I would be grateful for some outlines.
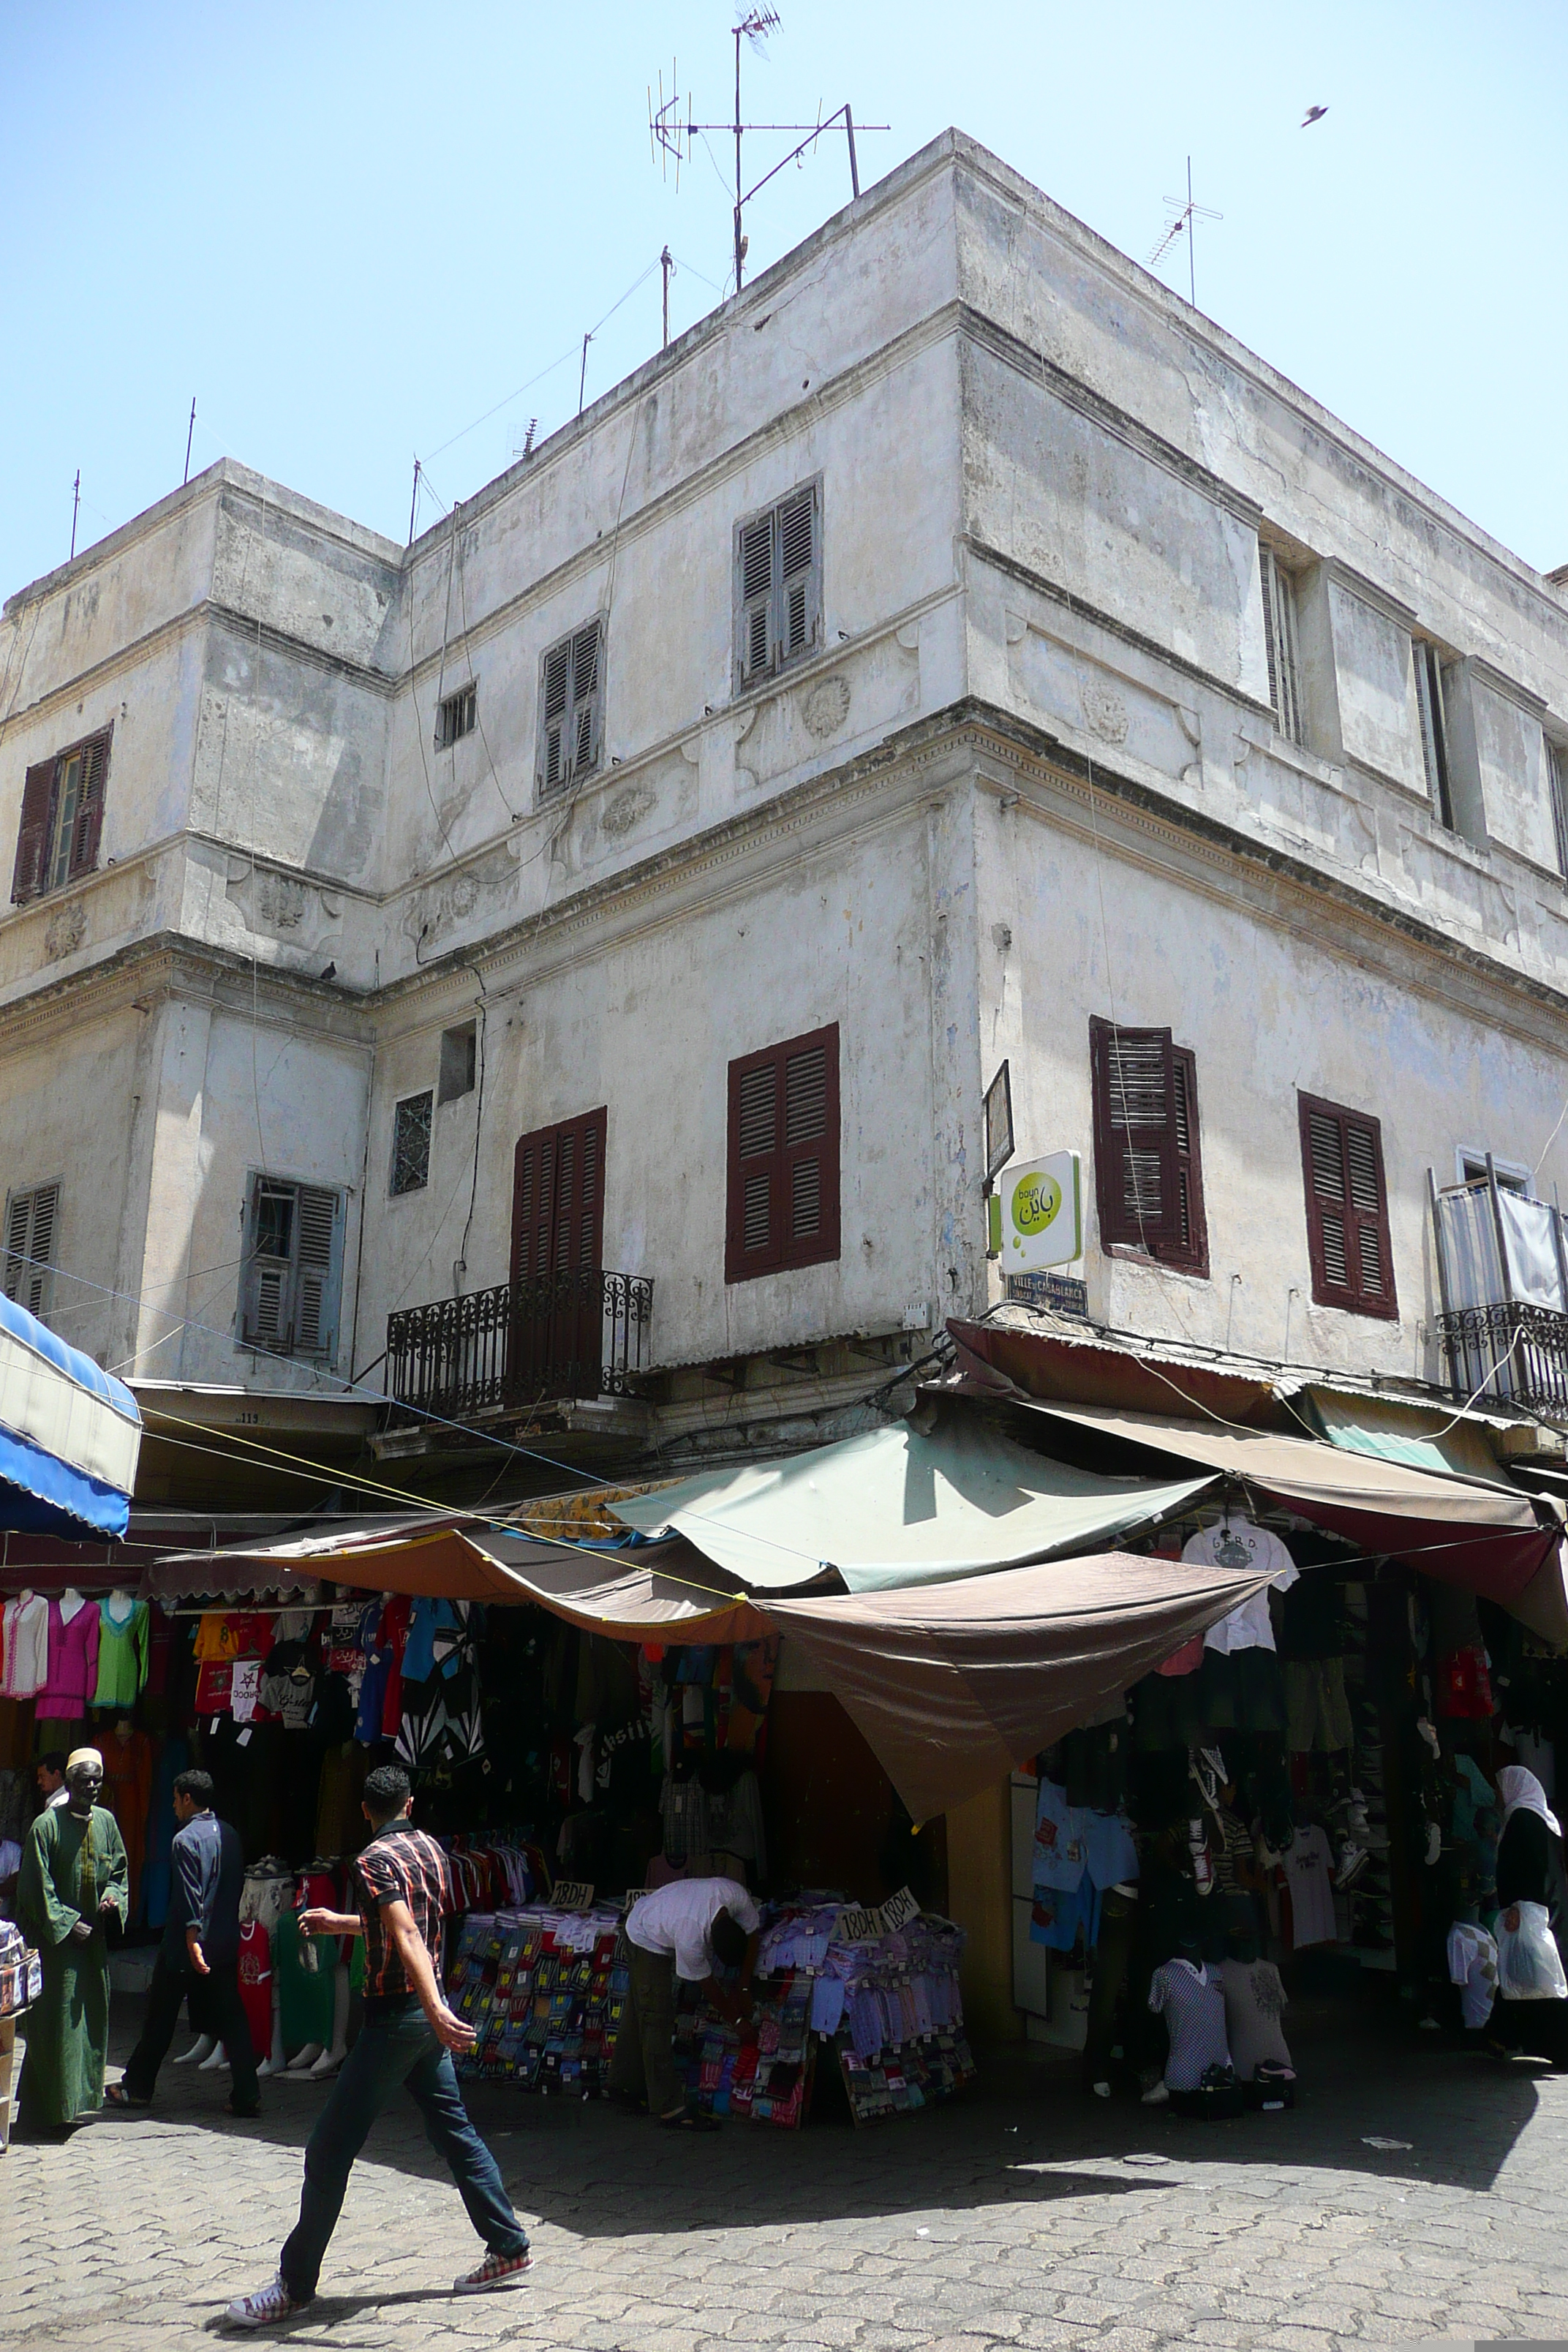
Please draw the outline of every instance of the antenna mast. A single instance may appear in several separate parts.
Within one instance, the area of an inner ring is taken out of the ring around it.
[[[1186,198],[1166,196],[1163,201],[1173,216],[1168,222],[1164,234],[1149,256],[1150,267],[1158,266],[1178,237],[1186,234],[1188,249],[1190,299],[1195,310],[1195,221],[1200,218],[1216,222],[1223,219],[1223,213],[1195,203],[1193,194],[1192,160],[1189,154],[1186,168]]]
[[[660,100],[656,108],[649,91],[650,143],[666,157],[674,159],[678,189],[679,168],[699,135],[722,132],[733,138],[735,159],[732,262],[736,291],[741,289],[748,242],[742,227],[743,207],[788,163],[800,158],[829,130],[842,121],[846,133],[853,198],[860,194],[856,131],[887,131],[889,124],[856,123],[847,102],[814,124],[745,122],[742,110],[742,39],[746,38],[761,52],[767,35],[779,28],[780,19],[767,4],[750,7],[731,30],[735,47],[733,120],[723,122],[698,122],[692,116],[689,94],[685,102],[686,113],[683,121],[678,89],[665,101],[660,73]],[[748,190],[745,185],[742,161],[743,137],[748,132],[805,133],[792,150]]]

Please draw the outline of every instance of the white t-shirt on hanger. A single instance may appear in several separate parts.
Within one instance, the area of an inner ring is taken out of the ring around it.
[[[1239,1513],[1232,1513],[1191,1538],[1181,1554],[1184,1562],[1269,1573],[1271,1583],[1209,1628],[1204,1637],[1205,1647],[1225,1655],[1254,1647],[1274,1651],[1276,1644],[1268,1607],[1268,1589],[1286,1591],[1299,1580],[1300,1573],[1282,1540]]]

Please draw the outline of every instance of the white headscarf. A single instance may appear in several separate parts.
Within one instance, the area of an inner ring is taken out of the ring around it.
[[[1542,1785],[1535,1775],[1521,1766],[1505,1766],[1497,1773],[1497,1786],[1503,1803],[1502,1828],[1506,1829],[1509,1820],[1518,1811],[1529,1811],[1541,1817],[1554,1835],[1562,1836],[1561,1823],[1548,1805]]]

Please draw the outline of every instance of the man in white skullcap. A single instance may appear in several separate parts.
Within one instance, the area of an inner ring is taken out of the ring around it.
[[[97,1802],[104,1777],[100,1752],[85,1747],[70,1753],[66,1769],[67,1806],[45,1808],[29,1828],[17,1888],[16,1907],[20,1923],[40,1950],[43,1991],[28,2015],[18,2122],[26,2137],[63,2137],[80,2116],[101,2107],[108,2033],[107,1919],[113,1913],[123,1927],[129,1906],[126,1851],[114,1815]]]

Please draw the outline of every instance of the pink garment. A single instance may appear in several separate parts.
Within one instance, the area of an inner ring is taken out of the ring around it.
[[[1200,1633],[1194,1636],[1155,1669],[1157,1673],[1166,1677],[1181,1677],[1196,1671],[1202,1664],[1204,1654],[1204,1635]]]
[[[36,1719],[79,1720],[86,1717],[97,1685],[100,1612],[97,1606],[84,1602],[68,1621],[64,1618],[58,1601],[50,1601],[48,1611],[48,1661],[47,1684],[36,1700]]]

